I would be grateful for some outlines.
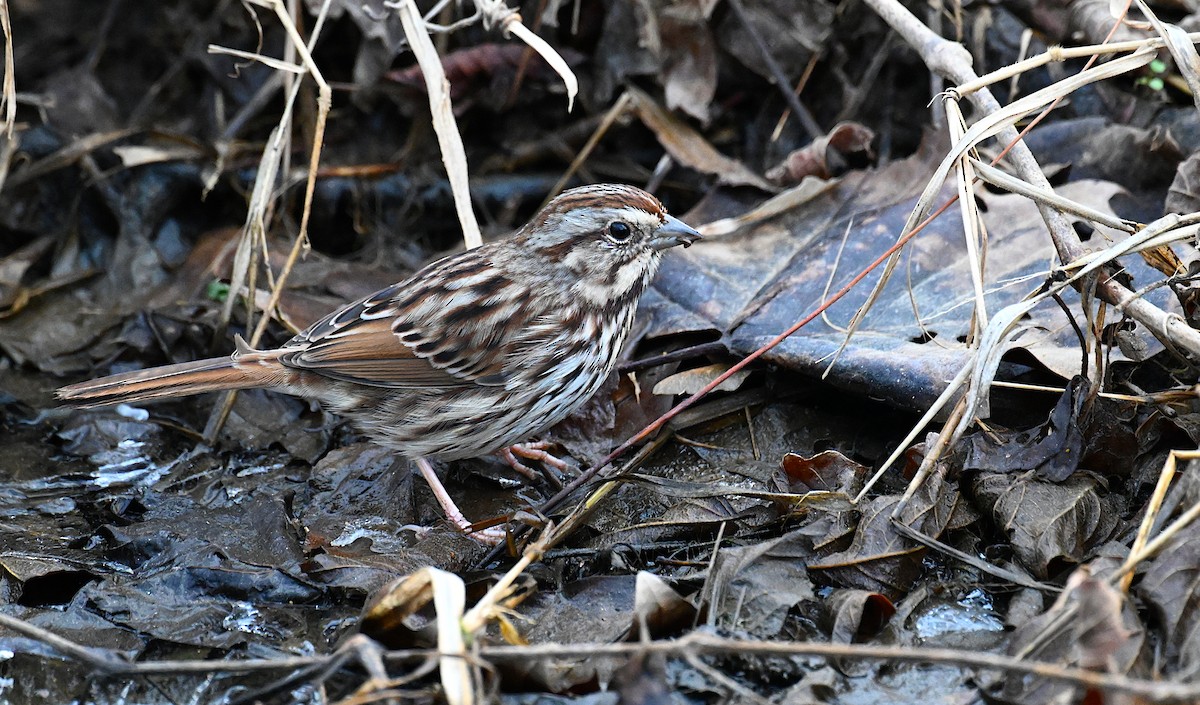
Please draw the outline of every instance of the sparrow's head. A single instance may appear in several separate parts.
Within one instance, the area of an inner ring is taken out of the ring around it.
[[[577,278],[575,293],[587,299],[599,302],[621,301],[640,296],[655,273],[663,252],[678,245],[688,246],[700,238],[698,232],[667,213],[661,203],[651,194],[632,186],[612,184],[598,184],[571,189],[556,197],[526,225],[518,235],[537,256],[559,263]]]

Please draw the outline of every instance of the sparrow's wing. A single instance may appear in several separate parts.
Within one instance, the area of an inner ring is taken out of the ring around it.
[[[517,288],[489,263],[486,246],[436,262],[409,279],[328,315],[284,346],[280,361],[288,366],[355,383],[388,388],[431,387],[504,386],[512,365],[530,345],[538,345],[535,333],[519,319],[530,314],[530,307],[510,300]]]

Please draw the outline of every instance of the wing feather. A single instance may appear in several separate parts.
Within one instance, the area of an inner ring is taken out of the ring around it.
[[[524,345],[520,340],[499,334],[505,325],[511,330],[513,312],[499,294],[504,278],[489,265],[486,246],[436,262],[409,279],[329,314],[286,344],[280,361],[291,367],[358,384],[390,388],[502,386],[508,381],[508,362],[514,359],[512,348]]]

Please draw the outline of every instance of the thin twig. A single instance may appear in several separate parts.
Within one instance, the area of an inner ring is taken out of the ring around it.
[[[1140,696],[1156,702],[1190,702],[1200,699],[1200,683],[1176,683],[1137,678],[1038,661],[1026,660],[979,650],[839,643],[766,641],[722,637],[703,632],[692,632],[678,639],[637,643],[550,643],[527,645],[484,645],[477,650],[477,657],[492,662],[516,662],[571,657],[625,657],[641,654],[658,654],[683,657],[687,655],[796,656],[909,663],[938,663],[972,669],[994,670],[1040,677],[1085,687]],[[192,660],[124,663],[108,670],[109,675],[177,675],[201,673],[241,673],[286,670],[323,663],[340,654],[321,656],[293,657],[274,659],[199,661]],[[386,664],[424,661],[441,656],[435,649],[408,649],[384,652],[380,655]]]
[[[825,132],[800,100],[798,95],[792,91],[790,82],[763,39],[752,25],[740,0],[729,0],[729,5],[753,41],[762,59],[772,76],[777,87],[811,139],[816,139],[823,136]]]

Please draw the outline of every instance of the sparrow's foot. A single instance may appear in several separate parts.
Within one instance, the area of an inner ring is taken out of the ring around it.
[[[546,441],[536,441],[516,444],[497,451],[498,455],[515,470],[532,481],[542,477],[546,478],[558,488],[562,487],[560,476],[565,474],[569,467],[568,463],[547,451],[555,445]],[[538,472],[524,463],[521,459],[537,461],[542,464],[544,468],[556,470],[557,474],[548,471]]]
[[[472,531],[472,523],[467,520],[447,491],[429,461],[424,458],[418,458],[415,462],[421,475],[429,486],[448,520],[470,537],[481,543],[489,545],[497,545],[505,540],[507,532],[504,526],[491,527],[486,529]]]

